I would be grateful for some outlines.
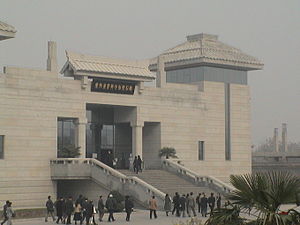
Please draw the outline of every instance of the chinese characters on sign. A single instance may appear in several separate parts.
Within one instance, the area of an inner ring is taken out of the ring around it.
[[[119,81],[113,81],[98,79],[93,79],[91,89],[91,91],[96,92],[104,92],[122,94],[127,94],[134,95],[135,83],[131,82]]]

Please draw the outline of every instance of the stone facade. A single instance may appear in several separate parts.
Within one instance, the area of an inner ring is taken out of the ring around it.
[[[6,67],[4,73],[0,75],[0,135],[4,135],[4,159],[0,159],[0,203],[8,199],[14,202],[14,206],[19,208],[34,207],[43,207],[48,195],[56,196],[57,190],[57,183],[51,180],[49,163],[51,158],[57,158],[57,117],[77,118],[78,122],[77,145],[81,147],[82,153],[81,157],[85,157],[85,142],[86,108],[87,104],[117,106],[114,114],[115,122],[125,122],[130,124],[132,133],[132,152],[142,155],[147,169],[160,167],[160,161],[158,157],[159,149],[166,146],[174,147],[179,158],[185,166],[192,169],[200,174],[214,176],[227,182],[229,175],[251,172],[250,94],[248,85],[230,84],[230,93],[231,153],[231,160],[225,160],[225,96],[224,83],[203,81],[198,84],[185,84],[165,83],[156,87],[142,87],[142,82],[137,84],[134,94],[132,95],[97,92],[91,92],[91,80],[62,78],[55,71],[38,70],[10,67]],[[205,160],[198,160],[198,141],[205,141]]]

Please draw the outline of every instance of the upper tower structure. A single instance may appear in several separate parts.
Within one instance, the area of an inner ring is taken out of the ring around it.
[[[263,68],[263,63],[256,58],[245,53],[238,49],[224,43],[218,40],[218,36],[209,34],[200,33],[200,34],[191,35],[187,36],[187,41],[165,51],[157,57],[153,58],[150,63],[149,70],[157,72],[157,86],[160,87],[164,85],[167,81],[166,75],[166,71],[178,70],[183,68],[206,67],[225,68],[225,69],[241,71],[259,70]],[[182,83],[188,83],[187,81]]]

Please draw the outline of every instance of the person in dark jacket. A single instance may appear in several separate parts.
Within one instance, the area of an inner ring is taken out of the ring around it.
[[[48,219],[49,214],[52,218],[54,222],[55,221],[54,210],[54,204],[51,199],[51,196],[48,196],[48,199],[46,203],[46,209],[47,213],[46,211],[45,222],[49,221],[48,220]]]
[[[138,160],[136,155],[133,162],[133,165],[134,173],[135,171],[138,175]]]
[[[109,193],[109,196],[106,201],[106,207],[109,213],[108,222],[115,221],[113,214],[115,210],[116,206],[116,201],[111,193],[110,195]]]
[[[104,206],[105,208],[104,203],[102,197],[103,196],[99,196],[98,205],[99,220],[101,222],[103,221],[104,211]]]
[[[3,215],[4,219],[1,223],[1,225],[2,225],[8,220],[7,213],[7,208],[10,202],[8,199],[3,207]]]
[[[61,222],[63,222],[63,210],[64,200],[61,196],[55,203],[56,212],[57,214],[57,218],[56,223],[58,224],[61,219]]]
[[[86,198],[85,197],[82,203],[82,216],[81,225],[86,218],[87,209],[88,203],[88,199]]]
[[[214,193],[211,193],[211,195],[208,199],[208,203],[210,210],[210,214],[212,214],[215,206],[215,202],[216,200],[214,196]]]
[[[130,221],[130,216],[133,210],[134,205],[132,201],[133,200],[130,200],[129,196],[125,196],[125,210],[127,215],[126,216],[126,221]]]
[[[142,160],[140,156],[141,155],[138,155],[137,162],[137,168],[138,172],[142,172]]]
[[[221,196],[219,192],[216,200],[217,208],[219,211],[221,207]]]
[[[86,212],[86,225],[89,225],[90,223],[91,218],[92,218],[93,224],[96,225],[94,214],[96,213],[94,207],[93,201],[91,200],[90,200],[87,205]]]
[[[166,213],[166,215],[167,217],[170,211],[171,211],[172,201],[169,195],[167,193],[165,196],[164,205],[164,209]]]
[[[84,200],[83,196],[80,194],[78,198],[77,198],[75,202],[75,206],[79,204],[82,206],[82,204]]]
[[[202,196],[203,196],[200,201],[201,209],[201,213],[202,217],[206,217],[207,215],[207,206],[208,200],[205,194],[203,192]]]
[[[198,206],[198,213],[202,212],[201,211],[200,208],[201,210],[201,203],[200,205],[201,198],[201,194],[200,192],[196,198],[196,202]]]
[[[179,201],[180,197],[178,193],[179,192],[176,192],[174,197],[173,198],[173,203],[174,207],[172,213],[173,216],[175,211],[176,211],[176,216],[179,217],[180,215],[180,205]]]
[[[186,210],[188,217],[189,215],[189,193],[187,193],[186,196]]]
[[[180,208],[180,214],[182,214],[182,217],[185,217],[186,203],[186,197],[184,193],[180,198],[179,200]]]
[[[67,220],[66,224],[71,224],[71,216],[74,210],[74,206],[72,197],[70,196],[66,202],[66,212]]]

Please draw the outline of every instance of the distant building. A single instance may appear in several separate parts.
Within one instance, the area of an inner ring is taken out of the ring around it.
[[[77,190],[76,195],[86,188],[96,193],[101,188],[92,180],[58,181],[51,177],[50,160],[59,156],[61,151],[68,146],[80,147],[82,158],[95,158],[109,165],[110,157],[117,158],[115,168],[128,168],[131,156],[140,155],[144,160],[146,169],[161,168],[161,162],[158,156],[159,149],[166,146],[174,147],[180,160],[184,166],[204,175],[215,177],[228,182],[229,175],[251,172],[250,90],[248,84],[248,71],[263,69],[263,65],[259,60],[219,41],[217,36],[206,34],[195,34],[187,37],[186,41],[166,51],[149,61],[135,61],[101,57],[70,52],[66,54],[67,60],[61,71],[63,76],[58,75],[55,42],[49,42],[48,51],[47,70],[41,70],[12,67],[6,67],[3,74],[0,74],[0,183],[0,201],[9,200],[13,201],[15,207],[44,207],[45,197],[49,195],[56,196],[64,190]],[[155,82],[154,86],[143,85],[149,82]],[[15,31],[9,28],[10,34],[14,35]]]

